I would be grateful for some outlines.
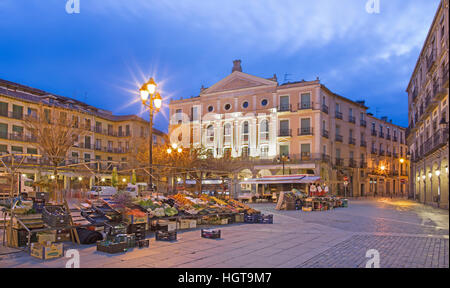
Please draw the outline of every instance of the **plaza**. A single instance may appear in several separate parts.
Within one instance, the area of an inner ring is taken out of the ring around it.
[[[102,267],[106,268],[121,267],[159,268],[166,267],[189,268],[187,267],[206,268],[220,267],[233,268],[245,267],[270,268],[309,268],[313,267],[330,268],[365,268],[368,260],[366,254],[369,249],[378,249],[381,268],[420,268],[424,267],[449,268],[449,233],[448,210],[439,209],[407,200],[383,198],[369,198],[358,200],[349,200],[349,207],[319,212],[284,211],[275,210],[275,205],[271,203],[252,204],[252,207],[264,213],[274,214],[274,224],[235,224],[217,227],[222,230],[222,238],[217,240],[200,238],[200,229],[181,231],[176,242],[156,242],[151,234],[146,237],[151,239],[149,248],[138,249],[115,255],[101,253],[96,251],[95,245],[74,246],[65,244],[65,249],[77,249],[80,253],[80,267]],[[58,259],[44,261],[36,259],[23,252],[12,252],[0,254],[0,268],[35,267],[65,267],[68,259],[63,257]]]

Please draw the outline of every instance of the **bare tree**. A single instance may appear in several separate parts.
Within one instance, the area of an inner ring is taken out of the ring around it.
[[[33,144],[40,152],[44,159],[52,168],[56,183],[57,179],[58,166],[63,165],[69,150],[75,143],[79,136],[83,134],[83,130],[79,128],[78,122],[68,118],[66,112],[57,110],[41,105],[35,115],[28,115],[25,119],[25,126],[34,140]],[[51,199],[58,201],[56,184],[55,183]]]

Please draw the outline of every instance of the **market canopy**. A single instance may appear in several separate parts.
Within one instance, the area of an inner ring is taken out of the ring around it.
[[[267,176],[259,178],[252,178],[246,179],[240,182],[240,184],[286,184],[307,183],[313,183],[321,180],[319,176],[303,175],[284,175],[282,176]]]

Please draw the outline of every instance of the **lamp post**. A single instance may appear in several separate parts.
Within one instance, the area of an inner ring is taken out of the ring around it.
[[[153,118],[154,112],[158,112],[161,107],[162,103],[162,99],[160,95],[156,90],[157,85],[152,77],[148,82],[143,84],[139,91],[142,102],[143,105],[149,109],[150,118],[149,123],[149,165],[150,165],[149,172],[149,189],[153,189],[152,177],[153,171],[152,153],[153,143]]]
[[[437,175],[438,181],[438,194],[437,201],[438,207],[439,209],[440,203],[441,187],[440,171],[441,170],[436,170],[435,173],[436,177]]]
[[[285,163],[290,161],[290,157],[285,154],[282,154],[284,155],[280,155],[282,156],[277,158],[277,162],[280,163],[280,162],[282,163],[283,175],[285,175]]]
[[[426,171],[424,171],[424,174],[422,176],[424,187],[424,203],[426,203],[426,177],[425,175]]]
[[[387,178],[386,180],[387,176],[386,178],[387,175],[385,174],[386,168],[386,166],[385,165],[381,165],[380,168],[382,175],[386,176],[385,177],[384,187],[385,186],[383,189],[384,194],[383,192],[384,195],[387,191],[384,190],[386,190],[386,186],[387,180],[386,182]],[[392,195],[391,196],[392,198]]]
[[[401,173],[403,169],[402,170],[402,165],[405,161],[404,157],[399,159],[400,164],[399,166],[398,179],[399,187],[398,189],[400,193],[402,191],[400,191],[402,186],[401,181]],[[403,196],[402,194],[404,193],[401,193],[401,196]]]
[[[170,145],[169,147],[166,151],[168,155],[171,155],[172,153],[172,151],[177,151],[178,155],[179,155],[183,152],[183,148],[181,146],[177,147],[179,146],[175,143],[173,143],[170,148]],[[172,185],[172,190],[174,190],[173,187],[175,186],[176,188],[177,183],[178,182],[172,181],[175,182],[175,185]],[[172,178],[173,180],[173,177]]]

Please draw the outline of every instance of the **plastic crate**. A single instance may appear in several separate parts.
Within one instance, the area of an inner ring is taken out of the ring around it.
[[[64,210],[62,206],[44,206],[42,210],[42,218],[45,223],[51,227],[60,228],[62,228],[68,226],[70,217],[68,213]]]
[[[128,230],[128,225],[125,223],[105,223],[104,228],[107,235],[113,235],[123,234],[127,234]]]
[[[36,192],[35,197],[35,199],[44,200],[42,201],[48,202],[49,200],[49,193],[47,192]]]
[[[259,219],[259,223],[264,224],[273,224],[273,215],[271,214],[267,215],[261,215]]]
[[[164,231],[156,231],[155,236],[155,240],[160,241],[173,241],[177,240],[177,232],[175,231],[168,231],[170,232]]]
[[[132,224],[128,225],[128,233],[140,233],[144,232],[145,234],[146,228],[146,223],[141,223],[143,224]]]
[[[221,230],[205,229],[201,229],[201,236],[202,238],[215,239],[221,238]]]
[[[125,252],[127,251],[128,246],[127,242],[115,243],[116,242],[104,241],[98,241],[97,244],[97,251],[113,254]]]
[[[249,215],[250,214],[246,214],[244,217],[244,223],[259,223],[261,215],[257,214],[253,214]]]
[[[137,241],[137,247],[140,248],[148,248],[150,243],[151,242],[147,239],[148,240],[141,240]]]

